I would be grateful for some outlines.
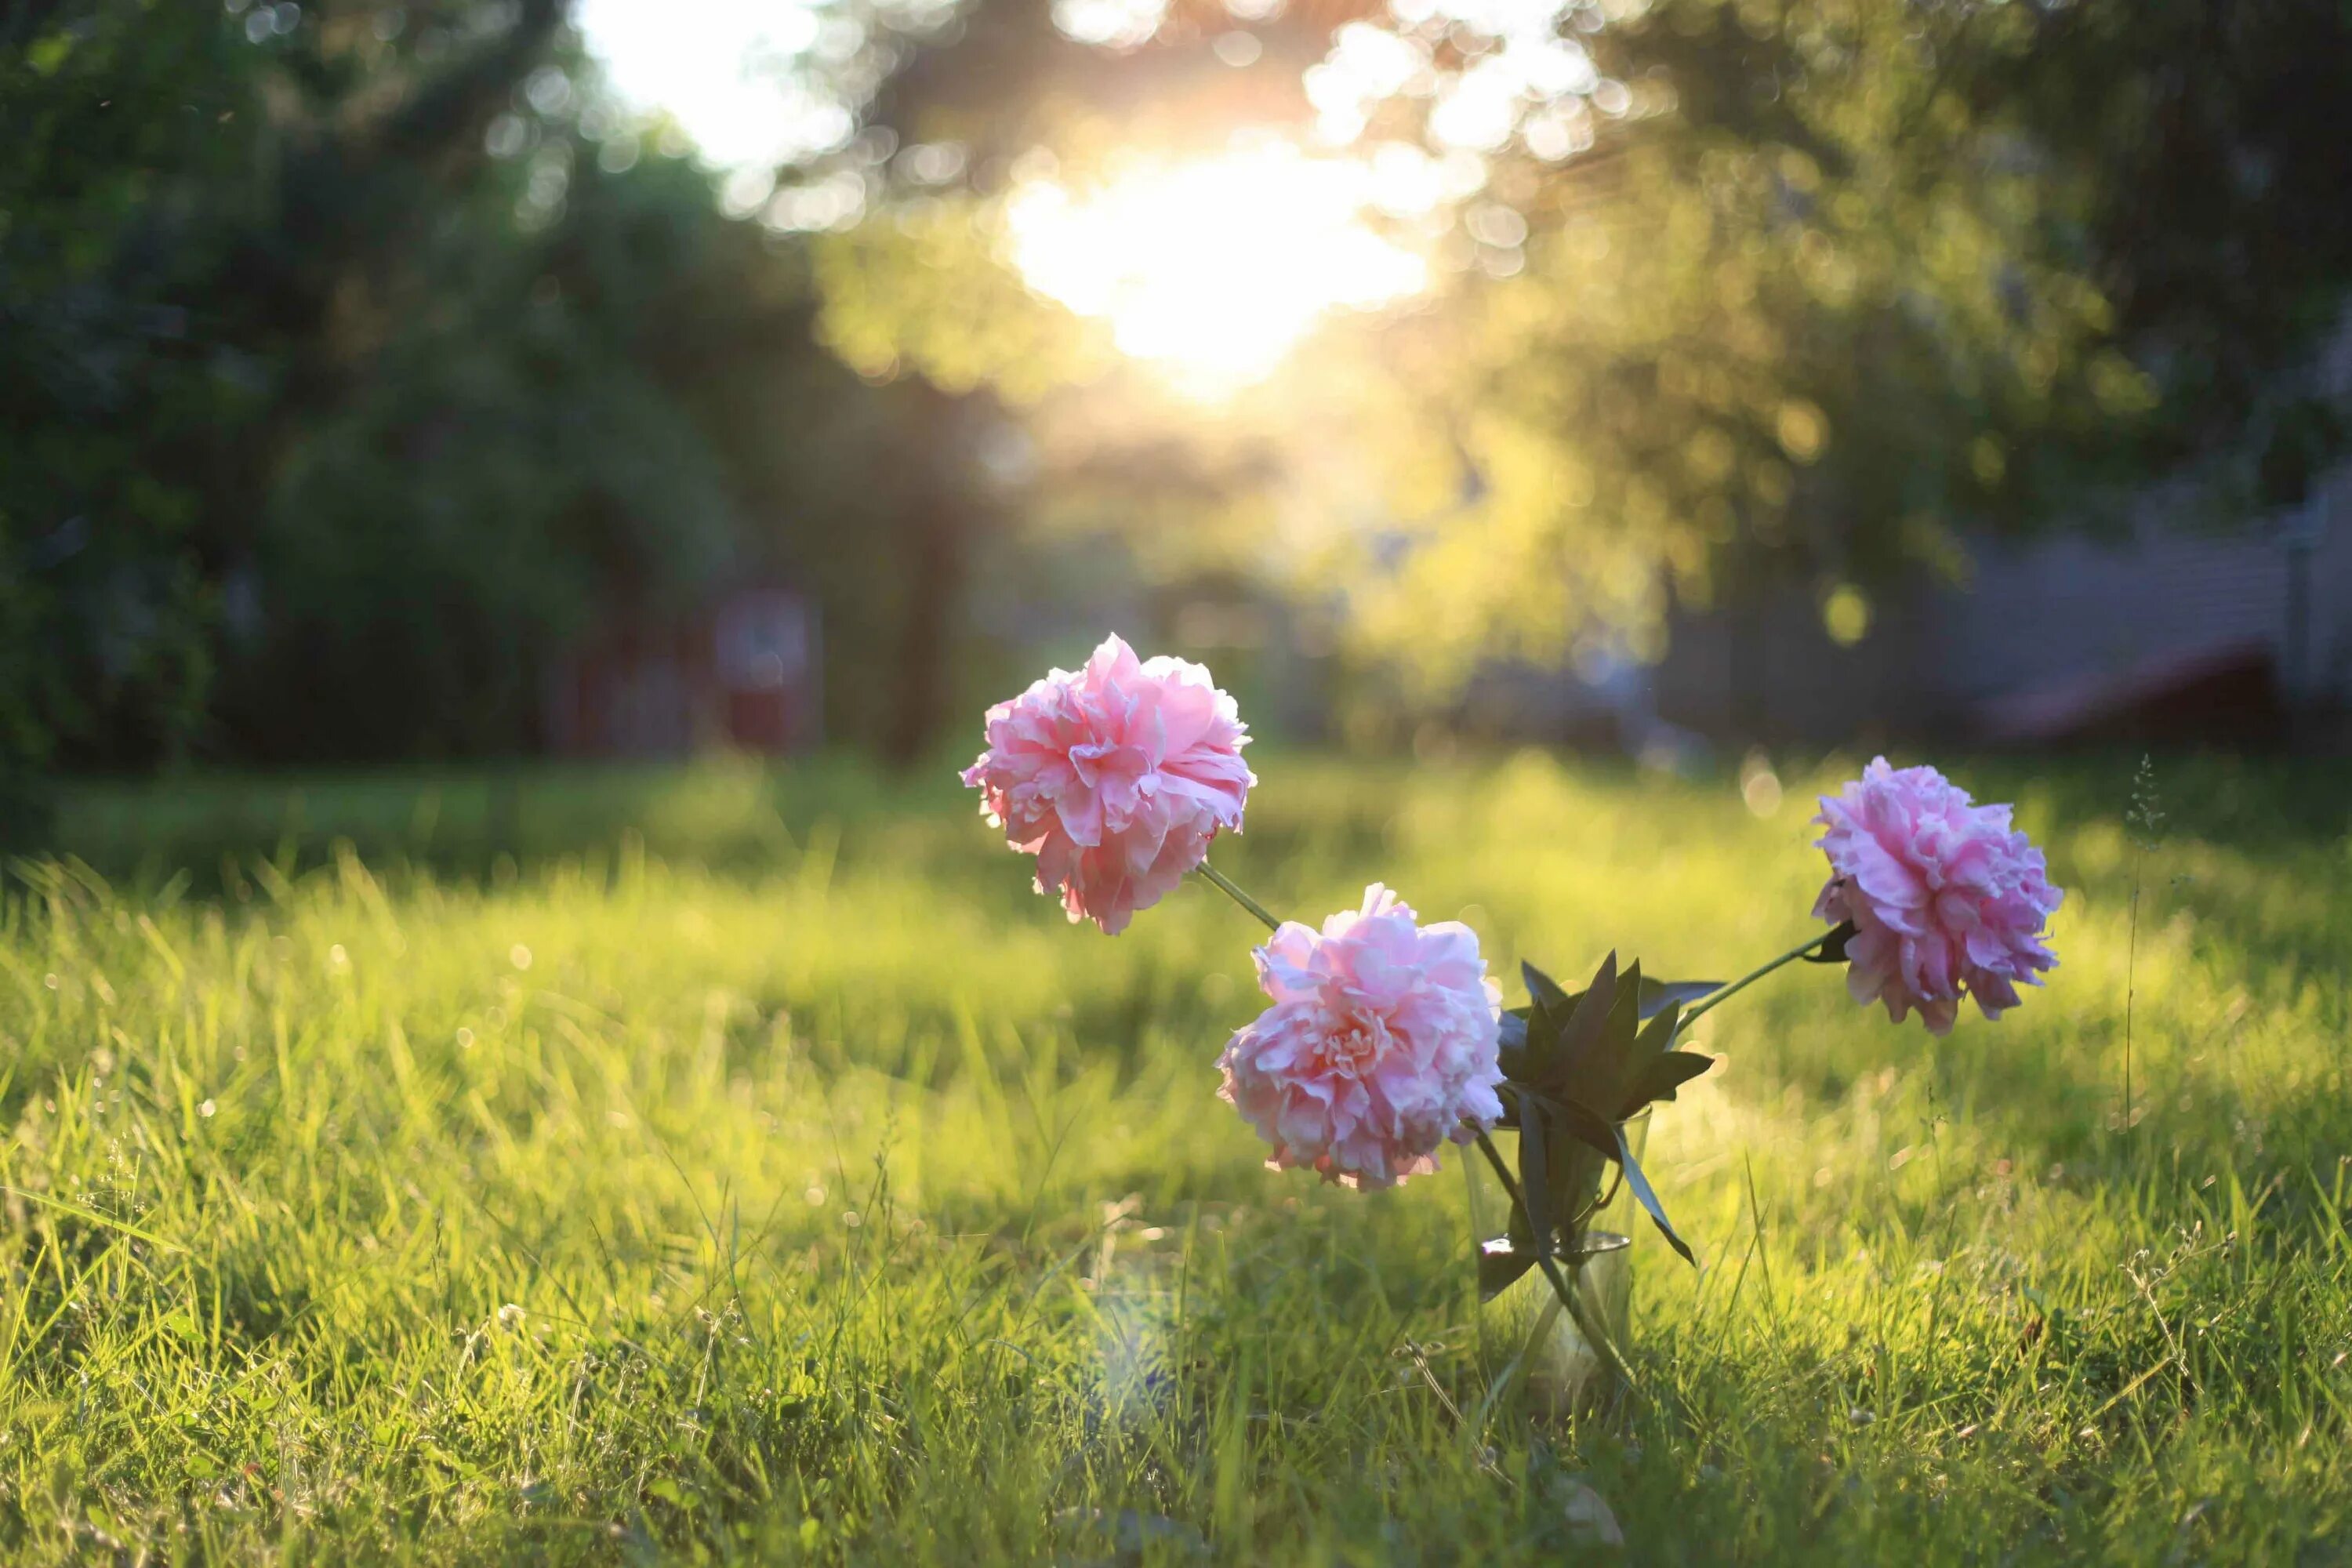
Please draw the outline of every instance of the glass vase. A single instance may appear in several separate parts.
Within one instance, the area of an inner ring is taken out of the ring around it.
[[[1524,1383],[1532,1407],[1554,1418],[1598,1405],[1612,1391],[1615,1379],[1609,1362],[1566,1310],[1543,1268],[1529,1266],[1480,1304],[1476,1324],[1480,1362],[1495,1383]],[[1592,1156],[1598,1166],[1590,1195],[1555,1242],[1555,1260],[1577,1298],[1585,1317],[1623,1357],[1629,1346],[1633,1242],[1640,1211],[1616,1164]],[[1470,1150],[1465,1162],[1473,1237],[1483,1267],[1509,1266],[1533,1250],[1511,1237],[1511,1199],[1482,1154]],[[1645,1147],[1651,1114],[1647,1108],[1622,1124],[1626,1144],[1639,1161]],[[1517,1134],[1501,1130],[1491,1135],[1505,1162],[1517,1173]]]

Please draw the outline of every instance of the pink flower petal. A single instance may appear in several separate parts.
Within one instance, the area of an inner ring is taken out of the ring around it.
[[[1989,1018],[2018,1004],[2017,984],[2034,984],[2057,963],[2043,940],[2048,919],[2060,907],[2063,893],[2048,882],[2044,855],[2012,827],[2009,805],[1979,806],[1931,767],[1894,770],[1880,757],[1837,795],[1822,797],[1817,821],[1832,874],[1813,906],[1816,919],[1854,921],[1857,934],[1848,942],[1848,989],[1858,1004],[1882,1003],[1897,1024],[1916,1010],[1932,1034],[1944,1035],[1953,1026],[1961,997],[1972,996]]]
[[[1090,920],[1108,933],[1123,930],[1135,911],[1157,902],[1202,860],[1218,832],[1241,830],[1246,795],[1257,781],[1240,757],[1248,737],[1231,698],[1218,689],[1203,668],[1165,657],[1140,663],[1122,638],[1107,637],[1077,673],[1056,670],[986,714],[987,751],[960,776],[982,793],[984,812],[1005,830],[1009,847],[1037,856],[1039,889],[1060,899],[1073,920]]]
[[[1319,932],[1298,923],[1286,923],[1256,954],[1260,983],[1275,1005],[1232,1039],[1221,1058],[1222,1093],[1268,1142],[1276,1169],[1309,1168],[1341,1184],[1379,1189],[1437,1169],[1436,1150],[1500,1118],[1497,1026],[1500,991],[1487,976],[1473,931],[1454,922],[1422,928],[1412,909],[1375,884],[1359,910],[1330,916]]]

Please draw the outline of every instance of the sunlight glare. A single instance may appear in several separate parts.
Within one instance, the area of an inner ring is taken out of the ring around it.
[[[1419,292],[1429,279],[1424,258],[1374,231],[1363,218],[1378,195],[1371,169],[1360,158],[1312,157],[1290,142],[1268,140],[1195,161],[1137,163],[1097,189],[1076,193],[1052,179],[1030,179],[1016,187],[1007,206],[1012,260],[1030,287],[1080,314],[1108,321],[1117,347],[1131,357],[1161,364],[1187,390],[1214,395],[1263,380],[1328,313],[1383,306]]]
[[[637,109],[673,116],[707,163],[719,170],[765,167],[829,151],[846,142],[856,127],[849,108],[801,67],[805,56],[824,53],[828,42],[822,7],[801,0],[581,0],[573,19],[589,50],[619,99]]]

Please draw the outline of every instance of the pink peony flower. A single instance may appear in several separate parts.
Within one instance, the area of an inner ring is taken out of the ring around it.
[[[1499,988],[1486,976],[1475,933],[1458,921],[1419,926],[1413,910],[1377,883],[1368,889],[1360,910],[1333,914],[1320,931],[1287,921],[1255,953],[1261,985],[1275,1004],[1233,1038],[1220,1059],[1223,1094],[1273,1147],[1271,1168],[1311,1167],[1341,1184],[1379,1189],[1439,1168],[1434,1153],[1444,1142],[1465,1142],[1500,1116],[1498,1048]]]
[[[1246,793],[1256,781],[1239,755],[1248,739],[1233,700],[1200,665],[1163,657],[1139,662],[1124,640],[1111,635],[1076,673],[1055,669],[1018,697],[987,710],[988,750],[961,777],[982,792],[982,814],[1003,829],[1012,848],[1038,856],[1036,889],[1059,895],[1071,921],[1092,919],[1106,934],[1123,931],[1134,911],[1156,902],[1204,858],[1210,841],[1221,828],[1240,832]]]
[[[2011,808],[2005,805],[1979,806],[1931,766],[1893,770],[1882,756],[1836,796],[1821,796],[1822,847],[1833,870],[1815,906],[1816,917],[1857,927],[1847,946],[1849,990],[1857,1002],[1883,1001],[1892,1020],[1901,1024],[1916,1007],[1931,1033],[1941,1037],[1952,1028],[1961,996],[1972,996],[1988,1019],[2020,1003],[2016,983],[2034,984],[2057,963],[2042,938],[2047,920],[2059,907],[2063,894],[2047,881],[2043,854],[2011,826]]]

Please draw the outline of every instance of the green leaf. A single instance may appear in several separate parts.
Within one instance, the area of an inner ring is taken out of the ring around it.
[[[1527,1093],[1524,1097],[1529,1105],[1540,1107],[1554,1134],[1565,1133],[1568,1138],[1592,1149],[1612,1160],[1617,1157],[1618,1142],[1613,1123],[1606,1117],[1580,1103],[1555,1100],[1541,1094]]]
[[[1491,1300],[1533,1268],[1535,1255],[1527,1249],[1490,1250],[1482,1245],[1477,1260],[1477,1277],[1481,1301]]]
[[[1644,1064],[1642,1073],[1626,1096],[1620,1112],[1620,1120],[1632,1117],[1644,1106],[1657,1100],[1674,1100],[1680,1086],[1711,1069],[1716,1058],[1692,1052],[1668,1051]]]
[[[1637,960],[1621,976],[1615,973],[1613,952],[1577,1010],[1538,1084],[1557,1100],[1574,1102],[1606,1121],[1613,1112],[1636,1069],[1635,1057],[1639,1023],[1640,965]]]
[[[1805,955],[1805,962],[1832,964],[1848,962],[1847,947],[1851,940],[1857,932],[1855,922],[1850,920],[1835,927],[1819,950]]]
[[[1640,1016],[1645,1023],[1670,1005],[1678,1005],[1697,1000],[1722,988],[1724,983],[1719,981],[1659,981],[1643,977],[1640,988]]]
[[[1640,1165],[1624,1142],[1622,1130],[1612,1124],[1612,1130],[1616,1137],[1619,1160],[1628,1186],[1669,1243],[1686,1261],[1696,1266],[1695,1257],[1690,1248],[1674,1229]]]
[[[1532,1006],[1541,1011],[1549,1013],[1557,1018],[1565,1019],[1573,1005],[1573,999],[1550,977],[1529,963],[1522,962],[1522,976],[1529,994]]]
[[[1625,970],[1620,980],[1611,1010],[1610,1020],[1612,1031],[1630,1042],[1638,1031],[1642,1020],[1640,1011],[1642,985],[1641,963],[1637,958]]]
[[[1517,1014],[1524,1027],[1524,1049],[1517,1059],[1516,1071],[1507,1068],[1507,1076],[1527,1082],[1541,1081],[1550,1074],[1556,1063],[1560,1029],[1570,1016],[1570,1004],[1557,984],[1531,963],[1522,963],[1522,972],[1532,1001]]]
[[[1552,1204],[1551,1168],[1547,1159],[1546,1114],[1532,1100],[1522,1098],[1519,1148],[1521,1193],[1537,1257],[1550,1256],[1557,1225]]]
[[[1645,977],[1640,982],[1640,1017],[1646,1022],[1669,1004],[1684,1004],[1702,998],[1722,988],[1724,981],[1659,981]],[[1533,1004],[1523,1004],[1506,1010],[1506,1016],[1526,1023],[1536,1010]],[[1584,992],[1564,994],[1564,1006],[1559,1013],[1563,1018],[1581,1001]]]
[[[1679,1004],[1669,1004],[1645,1022],[1637,1041],[1637,1058],[1645,1060],[1665,1053],[1671,1049],[1680,1023],[1681,1010]]]
[[[1561,1215],[1562,1252],[1570,1251],[1578,1244],[1580,1228],[1599,1203],[1602,1179],[1614,1157],[1613,1149],[1596,1148],[1589,1137],[1572,1133],[1564,1138],[1555,1136],[1549,1152],[1552,1173],[1552,1199],[1555,1212]]]
[[[1497,1035],[1498,1063],[1506,1079],[1523,1082],[1529,1075],[1528,1025],[1523,1013],[1506,1013],[1498,1021]]]
[[[1547,1062],[1538,1056],[1536,1061],[1538,1086],[1556,1091],[1578,1079],[1602,1038],[1618,992],[1617,956],[1612,950],[1560,1028],[1558,1041]]]
[[[1643,1026],[1640,1014],[1641,964],[1636,959],[1622,977],[1612,1006],[1604,1022],[1603,1041],[1607,1050],[1598,1066],[1608,1068],[1610,1087],[1613,1089],[1633,1065],[1632,1059]],[[1605,1110],[1613,1095],[1592,1101],[1593,1109]]]

